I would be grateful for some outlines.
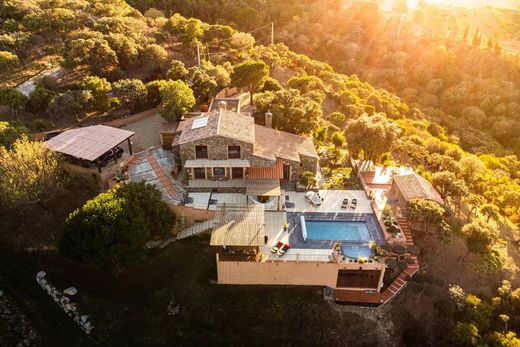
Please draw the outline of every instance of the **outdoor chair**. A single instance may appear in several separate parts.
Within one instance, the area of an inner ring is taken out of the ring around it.
[[[349,199],[348,198],[344,198],[346,199],[343,199],[341,207],[342,209],[346,209],[347,208],[349,203]]]
[[[279,256],[283,256],[287,251],[290,247],[288,244],[284,244],[280,249],[279,248],[277,253]]]
[[[276,245],[271,248],[271,252],[273,253],[277,253],[282,246],[284,245],[283,242],[278,241],[278,243]]]

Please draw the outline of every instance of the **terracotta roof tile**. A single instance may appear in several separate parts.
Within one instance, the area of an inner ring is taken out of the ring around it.
[[[254,155],[257,156],[274,160],[276,158],[291,160],[299,162],[300,158],[299,155],[303,155],[309,157],[318,158],[318,156],[311,139],[301,136],[258,125],[255,125],[256,140],[254,150]]]
[[[181,121],[177,130],[180,134],[174,141],[173,145],[181,144],[205,138],[216,136],[226,137],[253,144],[255,142],[254,121],[252,117],[229,111],[215,111]],[[208,118],[207,125],[193,129],[193,122],[204,118]]]

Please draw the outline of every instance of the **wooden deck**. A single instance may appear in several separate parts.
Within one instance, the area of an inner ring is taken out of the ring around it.
[[[377,306],[387,303],[390,301],[407,286],[409,279],[419,271],[419,267],[418,258],[415,256],[410,256],[407,258],[415,259],[415,264],[408,264],[408,266],[387,288],[380,292],[373,292],[350,290],[334,289],[334,297],[336,302],[347,303],[352,303]],[[406,218],[397,218],[398,222],[406,238],[406,245],[413,245],[413,239],[409,223]]]

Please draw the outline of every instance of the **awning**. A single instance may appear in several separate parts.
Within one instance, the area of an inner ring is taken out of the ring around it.
[[[246,193],[249,196],[281,196],[280,184],[280,180],[247,180]]]
[[[90,161],[94,161],[102,155],[134,135],[135,132],[102,125],[91,126],[67,130],[55,137],[45,142],[44,145],[51,150]]]
[[[278,180],[283,178],[283,161],[278,159],[274,166],[264,167],[251,167],[249,171],[248,177],[254,180],[259,179]]]
[[[187,168],[211,167],[250,167],[250,162],[247,160],[236,159],[220,160],[196,159],[192,159],[190,160],[186,160],[184,167]]]

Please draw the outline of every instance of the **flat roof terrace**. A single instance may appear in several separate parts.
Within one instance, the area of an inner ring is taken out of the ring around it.
[[[321,206],[314,206],[305,199],[305,192],[286,192],[285,204],[287,212],[301,212],[344,213],[373,213],[370,201],[367,197],[365,191],[361,190],[319,190],[319,195],[323,198]],[[344,199],[348,199],[350,204],[353,198],[357,199],[357,205],[355,209],[351,209],[348,205],[346,209],[341,207]]]

